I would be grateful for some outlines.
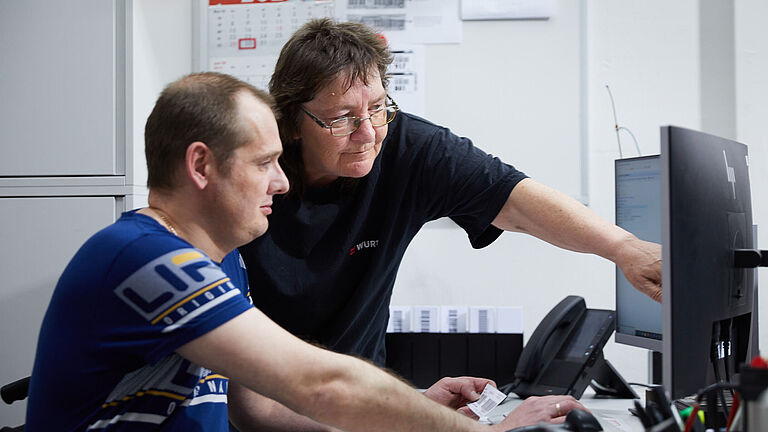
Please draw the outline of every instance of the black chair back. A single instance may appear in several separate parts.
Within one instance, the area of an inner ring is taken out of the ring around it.
[[[0,396],[5,403],[9,405],[16,401],[24,400],[28,396],[30,377],[27,377],[5,385],[0,390]],[[24,432],[24,425],[13,427],[1,427],[0,432]]]

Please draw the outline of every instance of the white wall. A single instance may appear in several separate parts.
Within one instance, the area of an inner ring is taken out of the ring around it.
[[[758,226],[758,246],[768,250],[768,172],[768,130],[765,123],[768,118],[768,79],[768,33],[765,26],[765,17],[768,17],[768,3],[761,0],[741,0],[735,2],[736,90],[736,139],[749,145],[753,212],[754,221]],[[760,345],[764,353],[768,348],[768,294],[764,288],[768,280],[768,271],[760,268],[759,281],[764,285],[759,297],[760,329]]]
[[[129,138],[133,144],[133,182],[138,186],[145,186],[147,173],[144,152],[144,125],[160,93],[167,84],[191,72],[192,5],[189,0],[165,0],[160,2],[149,0],[133,0],[132,35],[132,66],[130,71],[131,95],[131,103],[129,129]],[[144,207],[147,203],[138,201],[131,208]]]
[[[461,44],[428,45],[425,49],[425,83],[426,91],[425,116],[433,122],[449,127],[454,133],[468,137],[486,151],[519,167],[529,175],[578,199],[582,199],[581,170],[581,82],[582,74],[580,1],[563,1],[558,4],[556,15],[549,20],[510,21],[463,21],[463,39]]]

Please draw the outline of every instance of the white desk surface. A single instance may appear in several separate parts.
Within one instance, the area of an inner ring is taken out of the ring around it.
[[[580,402],[593,413],[606,432],[626,432],[645,431],[639,419],[630,413],[628,409],[634,406],[632,399],[620,399],[596,398],[593,393],[588,391],[581,397]],[[492,420],[496,417],[494,423],[501,421],[502,418],[497,416],[505,415],[518,406],[523,400],[512,396],[509,397],[490,413],[488,417]]]

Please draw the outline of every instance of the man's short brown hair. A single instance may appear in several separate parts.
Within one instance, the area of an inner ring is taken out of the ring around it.
[[[280,160],[291,184],[291,192],[301,195],[303,188],[302,179],[303,163],[301,157],[301,141],[298,137],[302,104],[311,101],[320,90],[341,76],[349,87],[359,80],[367,84],[372,69],[378,70],[382,85],[386,89],[388,81],[386,74],[387,67],[392,61],[392,56],[382,37],[369,27],[359,23],[337,22],[327,18],[313,20],[302,26],[283,47],[270,83],[270,94],[275,99],[276,109],[280,115],[278,122],[281,140],[284,146],[284,153]]]
[[[218,162],[218,166],[223,172],[227,173],[227,165],[235,149],[247,143],[251,137],[244,131],[236,96],[243,91],[249,93],[273,109],[274,105],[272,98],[263,91],[231,76],[213,72],[202,72],[188,75],[170,84],[164,89],[147,121],[145,129],[145,153],[148,170],[148,179],[147,184],[149,188],[168,189],[173,188],[177,172],[181,166],[188,146],[197,141],[205,143],[212,151]]]

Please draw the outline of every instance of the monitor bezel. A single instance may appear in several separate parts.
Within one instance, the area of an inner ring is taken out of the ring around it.
[[[692,294],[688,291],[675,293],[676,288],[672,283],[674,276],[673,271],[681,269],[673,261],[673,235],[672,228],[673,218],[680,216],[672,214],[672,183],[671,176],[678,176],[682,174],[671,170],[680,168],[672,166],[672,150],[676,153],[689,151],[684,143],[677,149],[671,149],[673,136],[691,138],[694,134],[702,142],[701,146],[716,146],[731,153],[739,146],[743,146],[746,158],[746,169],[745,176],[750,197],[745,203],[742,199],[741,205],[748,205],[749,217],[746,221],[749,225],[749,232],[753,234],[751,200],[751,188],[749,184],[749,172],[748,150],[745,145],[736,141],[694,130],[673,126],[662,126],[661,131],[661,203],[662,219],[661,223],[662,235],[662,287],[663,291],[662,314],[662,381],[667,392],[675,399],[687,396],[701,389],[691,385],[690,372],[693,368],[693,358],[707,355],[707,348],[696,346],[695,352],[688,351],[682,353],[679,345],[683,340],[685,348],[691,348],[689,341],[690,334],[685,334],[675,323],[679,324],[687,321],[680,316],[680,299],[690,300]],[[755,281],[753,280],[752,293],[748,295],[752,308],[742,305],[735,305],[727,312],[728,316],[710,316],[710,319],[720,320],[749,312],[753,313],[757,306],[755,302]],[[754,341],[756,322],[756,316],[752,317],[750,340]],[[707,368],[705,380],[710,379],[711,368]],[[751,248],[755,248],[756,238],[752,238]],[[709,383],[703,382],[695,386],[703,387]],[[696,300],[707,301],[697,295]],[[691,309],[685,309],[685,314],[690,314]],[[680,376],[681,371],[689,371]],[[709,312],[714,315],[718,312]]]

